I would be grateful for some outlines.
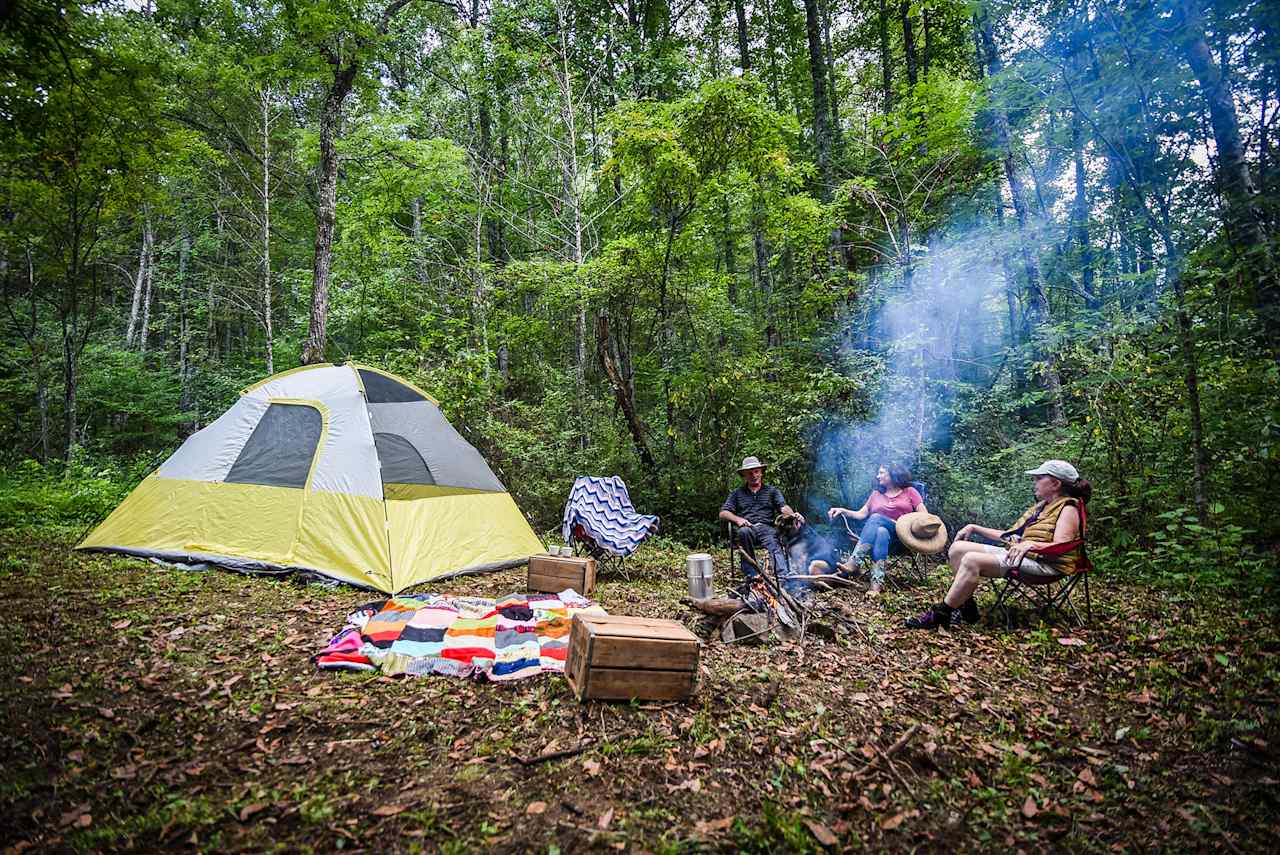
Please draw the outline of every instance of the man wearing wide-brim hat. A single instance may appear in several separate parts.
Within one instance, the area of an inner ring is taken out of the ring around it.
[[[765,465],[755,455],[744,458],[738,472],[744,483],[729,494],[719,513],[719,518],[735,525],[735,542],[754,558],[755,547],[762,546],[768,553],[779,577],[789,575],[787,559],[778,541],[774,521],[780,515],[794,515],[803,523],[804,517],[788,506],[781,491],[776,486],[764,484]],[[755,569],[745,564],[744,571],[748,577],[755,575]]]

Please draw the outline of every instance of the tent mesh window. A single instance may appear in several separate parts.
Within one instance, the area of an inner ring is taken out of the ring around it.
[[[322,430],[322,418],[319,411],[308,405],[271,403],[252,433],[226,478],[225,482],[296,488],[305,488]]]
[[[434,485],[436,481],[429,468],[417,450],[405,437],[393,433],[377,432],[374,435],[375,444],[381,467],[381,476],[383,484],[401,484]]]
[[[404,403],[425,401],[424,396],[404,384],[376,372],[363,369],[358,369],[360,377],[365,390],[366,400],[368,404],[387,403]]]

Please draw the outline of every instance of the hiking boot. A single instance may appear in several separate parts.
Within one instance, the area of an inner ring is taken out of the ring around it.
[[[939,627],[943,627],[949,630],[961,624],[960,610],[954,609],[944,603],[937,603],[928,610],[918,616],[906,619],[905,624],[908,628],[925,629],[935,629]]]
[[[981,616],[979,608],[974,597],[970,596],[960,608],[960,615],[965,624],[977,624]]]

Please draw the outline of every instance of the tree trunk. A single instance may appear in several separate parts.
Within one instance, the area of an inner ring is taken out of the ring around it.
[[[1028,313],[1032,329],[1040,333],[1048,323],[1048,306],[1044,290],[1037,252],[1030,235],[1029,210],[1025,187],[1012,150],[1007,112],[1002,104],[993,97],[990,115],[993,132],[993,144],[1001,157],[1017,222],[1020,252],[1026,280],[1025,285],[1028,298]],[[1050,419],[1055,426],[1065,424],[1065,415],[1061,398],[1060,380],[1056,363],[1051,353],[1046,353],[1037,341],[1035,347],[1038,356],[1044,356],[1044,382],[1049,395]],[[981,19],[981,41],[984,49],[988,79],[998,76],[1002,66],[992,32],[990,17],[984,14]]]
[[[1217,151],[1218,174],[1226,205],[1226,225],[1232,241],[1246,253],[1259,252],[1256,280],[1258,284],[1255,300],[1269,337],[1274,342],[1280,335],[1280,288],[1272,269],[1263,217],[1257,206],[1256,195],[1228,81],[1215,61],[1206,39],[1203,13],[1198,0],[1178,0],[1183,20],[1182,45],[1184,54],[1197,79],[1209,110],[1210,123]]]
[[[923,34],[922,71],[923,77],[927,82],[935,49],[934,42],[934,29],[931,18],[929,3],[924,3],[921,8],[922,30]]]
[[[827,97],[827,75],[821,33],[822,24],[817,0],[804,0],[805,7],[808,53],[813,100],[813,112],[812,127],[819,185],[818,196],[824,202],[830,200],[832,185],[831,152],[830,107]]]
[[[778,67],[776,37],[772,0],[764,0],[765,18],[765,52],[768,59],[768,66],[767,87],[774,105],[774,109],[778,112],[784,111],[784,105],[781,93],[781,75]]]
[[[763,227],[757,223],[754,230],[753,239],[758,292],[763,304],[765,319],[764,349],[768,350],[779,345],[775,314],[772,286],[772,280],[769,262],[769,255],[763,232]]]
[[[1261,244],[1265,239],[1253,201],[1255,191],[1229,86],[1206,41],[1203,15],[1198,0],[1179,0],[1183,19],[1183,52],[1198,81],[1209,110],[1210,122],[1218,155],[1220,179],[1229,208],[1228,225],[1232,227],[1236,240],[1249,247]]]
[[[748,27],[744,0],[734,0],[734,6],[737,25],[737,39],[740,67],[744,73],[751,69],[748,34]]]
[[[892,60],[889,36],[889,14],[887,6],[887,0],[880,0],[879,5],[878,25],[879,33],[883,99],[882,111],[887,114],[891,111],[893,99],[892,86]]]
[[[645,431],[636,409],[632,393],[612,346],[607,312],[602,311],[597,315],[596,326],[597,353],[601,366],[614,392],[616,402],[624,417],[631,435],[634,447],[641,462],[647,467],[654,467],[655,461],[645,438]]]
[[[274,339],[272,305],[271,264],[271,191],[270,178],[271,150],[270,133],[271,123],[269,91],[264,90],[260,92],[262,127],[262,280],[261,307],[265,337],[266,372],[268,376],[274,375]]]
[[[206,309],[206,358],[212,361],[216,358],[218,351],[216,312],[215,276],[210,275],[207,280]],[[215,206],[215,231],[217,238],[217,260],[219,269],[225,269],[225,216],[221,206],[221,201],[224,189],[222,175],[218,174],[219,193]]]
[[[148,347],[150,315],[153,301],[153,286],[154,256],[153,254],[146,267],[145,283],[142,300],[142,314],[137,336],[140,354],[145,356]],[[149,223],[147,232],[150,232]]]
[[[33,251],[29,243],[25,251],[27,290],[29,301],[29,322],[24,323],[19,320],[8,299],[9,265],[7,257],[0,255],[0,281],[4,288],[4,303],[14,327],[23,338],[31,355],[33,378],[39,423],[40,463],[48,462],[51,454],[50,439],[48,380],[45,364],[45,347],[39,332],[39,303],[35,278]],[[11,212],[6,218],[11,225],[17,216]]]
[[[1201,523],[1208,523],[1207,456],[1205,446],[1201,403],[1198,384],[1198,359],[1190,316],[1187,310],[1182,275],[1182,263],[1180,254],[1173,244],[1170,235],[1162,234],[1167,252],[1166,275],[1174,291],[1180,348],[1184,359],[1184,381],[1188,398],[1188,413],[1191,424],[1193,463],[1192,479],[1193,495],[1197,516]]]
[[[77,392],[78,378],[77,363],[74,345],[74,331],[69,334],[64,320],[62,341],[63,351],[63,371],[64,393],[63,397],[64,413],[64,431],[66,438],[66,450],[65,459],[69,462],[73,456],[77,437]]]
[[[1073,110],[1071,128],[1074,167],[1075,195],[1073,210],[1073,235],[1079,255],[1079,261],[1081,268],[1081,285],[1087,309],[1096,310],[1100,307],[1100,301],[1095,291],[1093,258],[1089,226],[1089,203],[1087,193],[1087,174],[1084,161],[1082,123],[1078,110]]]
[[[835,60],[832,47],[830,0],[819,0],[822,20],[823,50],[827,75],[827,96],[830,108],[831,155],[833,159],[839,155],[842,146],[838,91],[836,81]]]
[[[1009,329],[1009,347],[1016,349],[1024,342],[1024,321],[1019,311],[1017,279],[1009,253],[1001,250],[1000,256],[1003,276],[1005,283],[1005,295]],[[1003,234],[1005,229],[1003,199],[997,185],[994,191],[993,214],[997,234]],[[1016,385],[1020,392],[1024,385],[1019,371],[1015,369]]]
[[[557,75],[560,92],[561,121],[565,136],[560,158],[564,201],[570,216],[569,248],[574,266],[575,281],[580,277],[584,258],[584,222],[580,184],[580,164],[577,150],[578,136],[568,40],[569,20],[563,6],[557,3],[560,35]],[[576,281],[577,289],[574,366],[575,390],[579,407],[584,408],[586,403],[587,319],[587,304],[581,281]],[[579,434],[580,447],[586,448],[587,435],[585,429]]]
[[[137,273],[134,280],[131,308],[125,339],[125,348],[132,348],[137,335],[137,329],[140,318],[144,289],[149,276],[153,246],[153,236],[150,215],[144,210],[142,245],[140,252]]]
[[[191,409],[191,392],[189,356],[190,312],[188,302],[187,273],[192,243],[189,231],[184,223],[179,246],[178,282],[179,344],[178,370],[180,391],[179,408],[181,412],[186,413]]]
[[[725,269],[727,281],[727,299],[730,305],[735,305],[737,301],[737,291],[738,287],[737,276],[736,241],[733,229],[732,213],[727,197],[721,203],[722,237]]]
[[[901,0],[899,7],[900,22],[902,28],[907,78],[909,86],[914,87],[918,81],[918,64],[913,25],[910,13],[911,4],[909,0]]]
[[[315,242],[313,265],[313,287],[310,306],[309,326],[301,357],[302,364],[323,363],[327,339],[327,325],[333,241],[336,223],[336,191],[338,167],[338,155],[335,143],[344,102],[352,88],[357,70],[355,60],[339,68],[334,57],[334,77],[323,102],[319,123],[319,168],[317,194],[317,232]]]

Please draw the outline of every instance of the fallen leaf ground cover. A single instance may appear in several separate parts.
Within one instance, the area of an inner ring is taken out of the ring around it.
[[[128,559],[70,554],[74,530],[28,527],[0,531],[0,597],[8,623],[0,642],[0,812],[3,851],[203,849],[246,851],[781,851],[854,849],[1059,850],[1151,849],[1273,851],[1280,847],[1280,689],[1275,606],[1262,597],[1232,599],[1118,583],[1102,574],[1094,588],[1095,621],[1085,630],[1057,625],[968,627],[951,634],[908,631],[900,621],[936,596],[946,572],[937,568],[930,587],[893,591],[874,604],[855,590],[822,595],[861,623],[869,638],[841,631],[832,639],[749,647],[709,640],[703,651],[700,690],[690,703],[578,704],[562,677],[549,675],[509,684],[316,672],[309,659],[368,593],[216,572],[175,571]],[[595,595],[612,612],[697,620],[683,605],[682,548],[671,544],[643,549],[625,579],[605,577]],[[442,584],[450,592],[495,596],[524,588],[520,571]]]

